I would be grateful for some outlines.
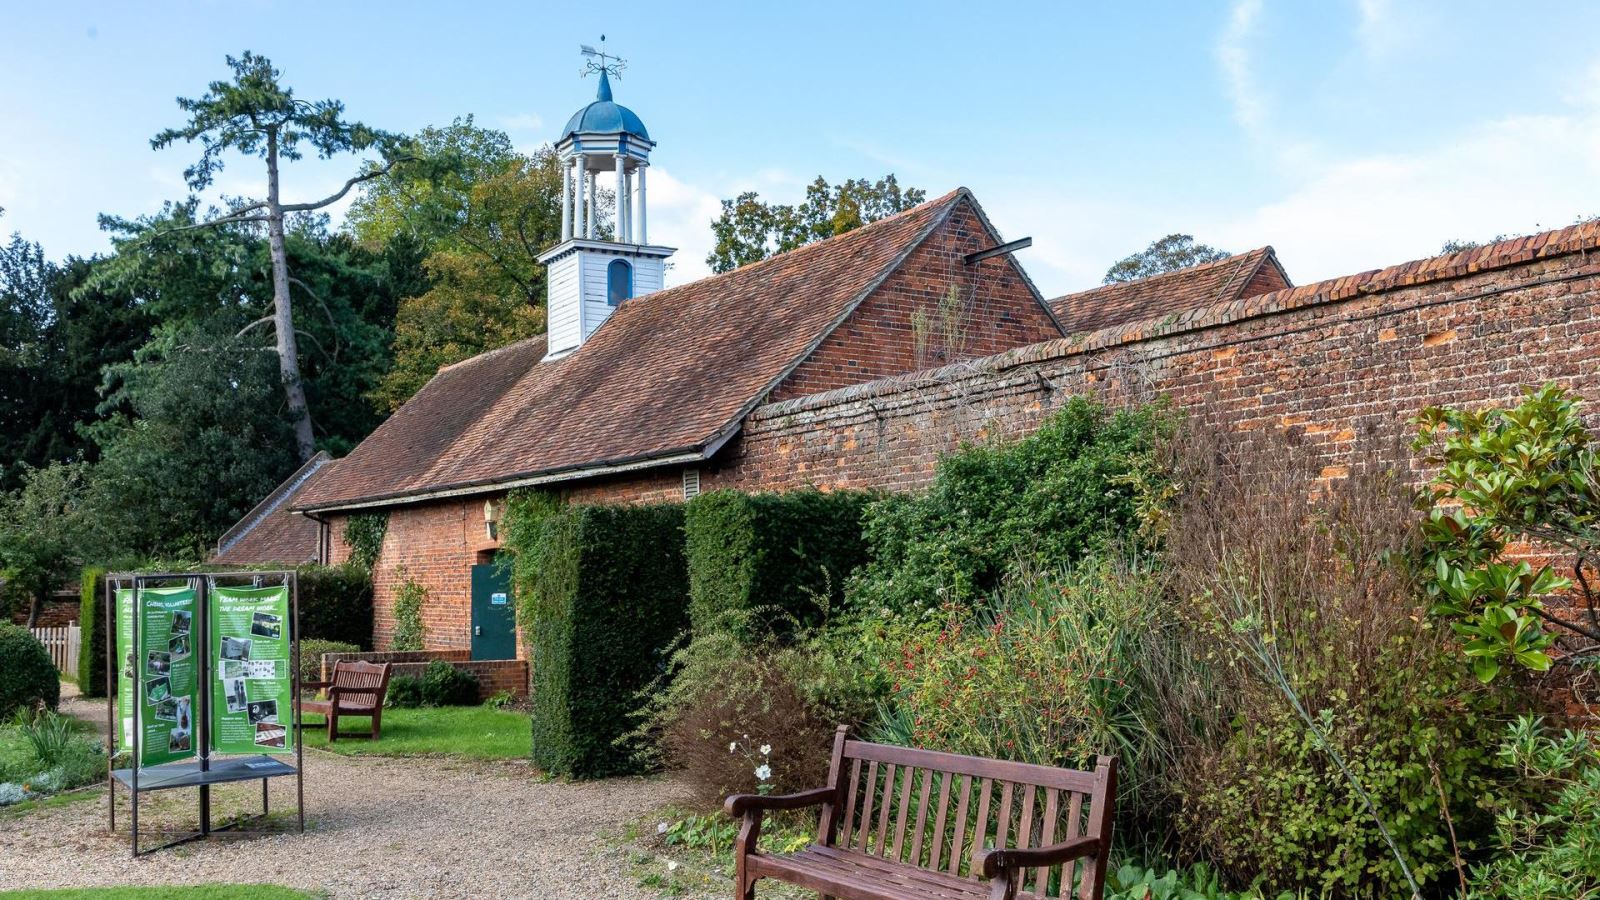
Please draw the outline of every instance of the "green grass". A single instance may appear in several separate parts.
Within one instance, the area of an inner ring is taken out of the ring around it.
[[[93,785],[35,799],[26,800],[0,808],[0,822],[16,818],[35,810],[59,807],[90,800],[104,799],[103,785]]]
[[[273,885],[247,884],[214,884],[195,886],[121,887],[43,890],[0,891],[0,898],[45,898],[49,900],[299,900],[317,895]]]
[[[320,717],[310,717],[315,724],[307,724],[304,735],[306,746],[352,756],[444,756],[489,760],[526,760],[531,754],[530,720],[526,713],[481,706],[409,709],[385,709],[382,719],[382,737],[376,741],[363,738],[343,738],[329,746]],[[367,719],[340,718],[341,730],[360,733],[366,729]]]

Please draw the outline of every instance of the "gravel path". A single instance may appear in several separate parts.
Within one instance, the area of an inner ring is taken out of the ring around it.
[[[636,885],[621,851],[610,850],[600,834],[676,798],[676,786],[664,779],[622,779],[584,783],[541,783],[525,764],[412,759],[351,758],[307,750],[305,779],[307,832],[255,835],[180,846],[132,860],[128,858],[126,803],[118,803],[120,835],[107,835],[105,796],[0,820],[0,884],[7,888],[255,882],[326,891],[334,897],[424,897],[652,898],[658,895]],[[141,824],[180,826],[194,817],[194,791],[172,791],[149,807],[141,801]],[[259,809],[259,783],[215,789],[213,802],[223,810]],[[277,779],[271,788],[273,812],[293,810],[293,779]]]

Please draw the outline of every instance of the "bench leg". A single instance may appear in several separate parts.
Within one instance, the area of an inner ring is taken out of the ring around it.
[[[331,710],[326,717],[327,729],[327,739],[330,744],[337,740],[338,732],[338,716],[336,711]]]

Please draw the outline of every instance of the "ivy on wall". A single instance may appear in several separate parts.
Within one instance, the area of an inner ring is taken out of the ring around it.
[[[397,567],[396,574],[401,583],[395,597],[395,629],[392,649],[396,651],[418,651],[423,649],[425,633],[421,612],[429,593],[426,587],[408,575],[404,567]]]
[[[381,551],[388,524],[388,516],[385,512],[352,516],[347,519],[342,538],[350,548],[350,561],[370,573],[376,564]]]

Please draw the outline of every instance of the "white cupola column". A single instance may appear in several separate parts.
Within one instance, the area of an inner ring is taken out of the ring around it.
[[[561,172],[562,183],[561,188],[561,237],[563,241],[570,240],[572,236],[571,183],[571,166],[563,166]]]
[[[627,198],[625,203],[627,222],[627,242],[633,243],[635,226],[634,221],[633,199],[634,193],[634,172],[628,171],[625,177],[625,197]]]
[[[584,229],[585,201],[584,168],[584,155],[577,154],[573,160],[573,175],[575,182],[574,196],[575,200],[573,213],[574,217],[574,227],[583,232],[582,236],[587,237],[587,233]]]
[[[596,209],[598,198],[597,172],[587,171],[584,176],[588,179],[588,190],[590,198],[586,211],[584,238],[594,239],[597,233],[595,227]]]
[[[624,243],[628,242],[627,227],[627,208],[629,200],[626,188],[626,158],[620,151],[615,158],[616,190],[615,219],[615,240]]]
[[[637,215],[637,242],[641,244],[648,244],[646,210],[646,173],[648,166],[641,162],[637,168],[637,193],[636,197]]]

